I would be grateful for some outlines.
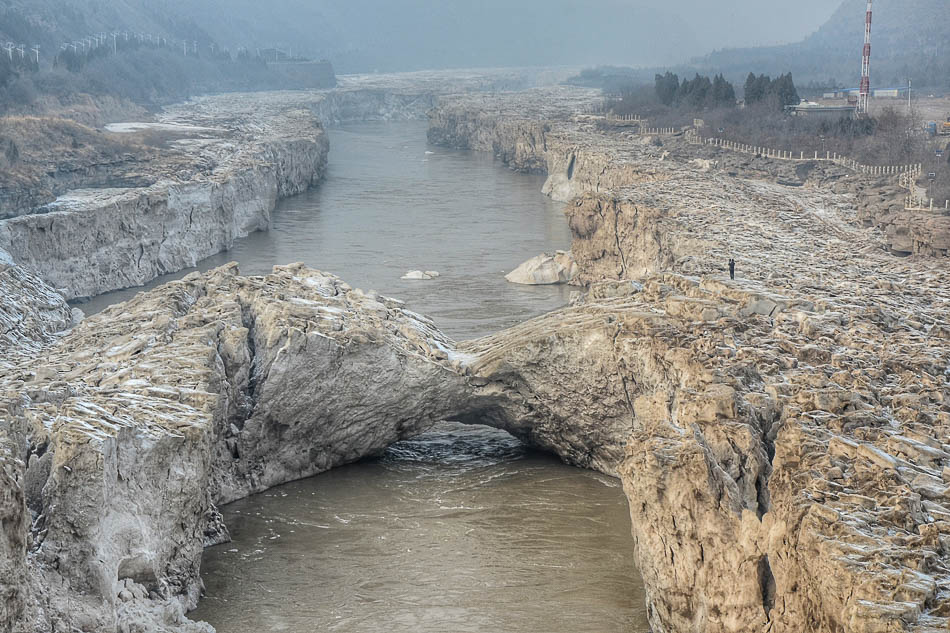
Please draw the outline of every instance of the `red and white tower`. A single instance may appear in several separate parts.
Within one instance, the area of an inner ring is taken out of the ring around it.
[[[859,113],[864,114],[868,114],[869,110],[870,88],[870,65],[871,43],[872,7],[872,0],[868,0],[867,5],[865,37],[863,52],[862,71],[860,87],[859,106]]]

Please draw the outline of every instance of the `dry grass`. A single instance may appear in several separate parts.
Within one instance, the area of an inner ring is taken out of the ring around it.
[[[63,118],[24,116],[0,117],[0,187],[18,187],[29,186],[40,181],[51,171],[81,169],[89,165],[114,163],[130,159],[146,160],[155,152],[142,139],[128,138],[106,133]]]

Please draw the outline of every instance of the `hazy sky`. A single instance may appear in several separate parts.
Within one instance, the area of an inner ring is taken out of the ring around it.
[[[618,0],[618,4],[630,6],[646,6],[673,12],[690,25],[700,40],[714,48],[785,43],[796,41],[811,33],[824,23],[841,4],[839,0]]]
[[[824,23],[841,2],[834,0],[274,0],[161,0],[199,18],[198,22],[223,43],[239,42],[253,32],[257,38],[255,45],[284,45],[306,53],[330,57],[348,70],[378,68],[384,70],[455,66],[532,65],[659,65],[679,63],[719,48],[785,43],[800,40]]]

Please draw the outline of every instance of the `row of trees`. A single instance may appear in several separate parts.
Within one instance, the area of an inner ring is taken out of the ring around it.
[[[0,46],[0,87],[4,86],[15,77],[22,73],[33,73],[38,72],[39,67],[33,50],[22,46],[18,47],[11,44]]]
[[[113,56],[129,55],[141,50],[162,50],[188,57],[227,62],[233,61],[230,51],[217,46],[212,43],[200,43],[196,41],[178,41],[150,35],[121,33],[99,35],[64,45],[54,59],[53,68],[63,68],[76,74],[93,61]],[[263,63],[265,59],[259,50],[255,56],[246,49],[239,49],[237,59],[243,62]]]
[[[701,76],[697,73],[692,80],[684,79],[681,83],[679,77],[674,73],[668,72],[663,75],[657,74],[655,78],[655,91],[658,99],[664,106],[675,107],[683,106],[695,109],[715,109],[736,107],[736,95],[734,86],[721,75],[717,75],[711,80],[705,76]]]
[[[759,103],[764,103],[781,110],[790,105],[798,105],[801,101],[800,97],[794,83],[791,73],[784,74],[773,80],[767,75],[757,75],[750,73],[747,78],[744,86],[745,100],[747,106]]]

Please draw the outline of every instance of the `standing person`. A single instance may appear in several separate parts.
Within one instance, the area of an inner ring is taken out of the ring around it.
[[[731,258],[730,259],[728,263],[729,267],[730,277],[733,281],[735,278],[735,260]]]

